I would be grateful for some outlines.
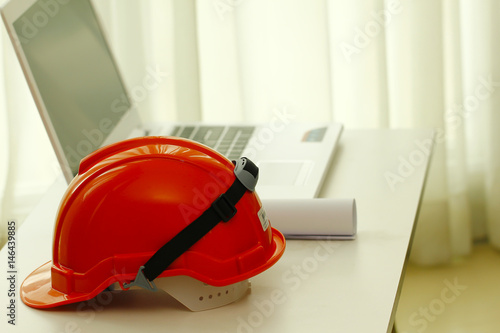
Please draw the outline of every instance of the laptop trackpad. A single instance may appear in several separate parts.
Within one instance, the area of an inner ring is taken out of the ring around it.
[[[259,178],[258,182],[262,185],[269,186],[302,186],[306,183],[313,165],[313,161],[307,160],[301,161],[262,161],[258,163],[259,171]]]

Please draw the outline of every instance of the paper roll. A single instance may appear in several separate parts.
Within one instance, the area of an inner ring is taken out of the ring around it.
[[[277,229],[290,239],[351,239],[355,238],[357,227],[356,204],[354,199],[330,199],[316,198],[314,199],[273,199],[263,200],[263,205],[272,226]]]

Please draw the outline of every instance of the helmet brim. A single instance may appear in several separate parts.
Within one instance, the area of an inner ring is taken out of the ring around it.
[[[82,301],[88,300],[98,295],[101,291],[105,289],[106,285],[102,285],[90,293],[76,293],[66,294],[52,288],[51,273],[52,261],[49,261],[38,268],[27,277],[22,284],[20,290],[20,296],[22,301],[27,305],[34,308],[44,309]],[[242,280],[247,279],[260,273],[275,264],[282,255],[285,248],[285,237],[277,230],[272,227],[272,240],[275,248],[274,252],[265,265],[260,267],[254,271],[246,273],[247,276],[239,277],[238,281],[230,283],[235,283]]]
[[[49,261],[38,268],[27,277],[22,284],[20,290],[20,296],[22,301],[27,305],[34,308],[38,308],[42,309],[73,303],[90,299],[97,295],[102,290],[96,290],[95,292],[87,294],[79,293],[74,293],[69,295],[52,288],[51,273],[52,261]]]

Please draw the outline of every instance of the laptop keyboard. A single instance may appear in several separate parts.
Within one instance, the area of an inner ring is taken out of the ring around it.
[[[227,127],[223,126],[176,126],[171,135],[193,140],[206,145],[216,150],[231,160],[236,160],[241,156],[251,137],[255,129],[253,126],[231,126]]]

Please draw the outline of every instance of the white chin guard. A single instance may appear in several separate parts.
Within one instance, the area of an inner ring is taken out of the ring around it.
[[[164,291],[173,297],[182,304],[192,311],[202,311],[212,309],[226,305],[236,301],[245,295],[249,289],[251,285],[249,280],[245,280],[231,285],[220,287],[212,286],[190,277],[186,276],[176,276],[172,277],[159,278],[155,280],[157,288]]]
[[[212,286],[188,276],[174,276],[168,277],[158,278],[154,280],[155,288],[158,291],[162,290],[170,295],[190,310],[193,311],[202,311],[217,308],[231,303],[241,298],[249,291],[251,284],[249,280],[245,280],[237,283],[221,287]],[[113,290],[121,289],[119,283],[114,283],[106,289]],[[129,289],[143,289],[138,286],[133,286]]]

